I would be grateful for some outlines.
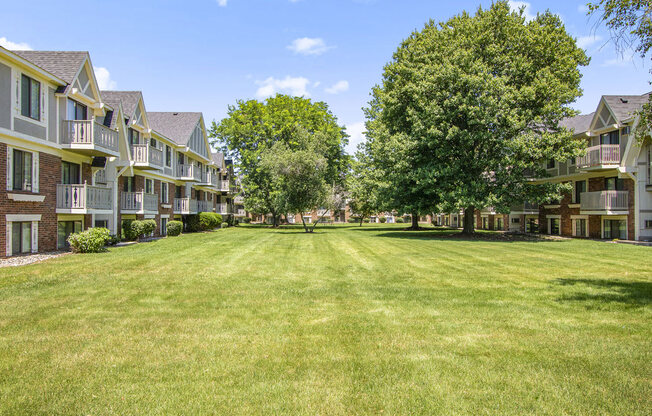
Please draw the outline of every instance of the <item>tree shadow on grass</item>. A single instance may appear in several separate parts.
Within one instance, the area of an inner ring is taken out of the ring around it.
[[[470,236],[463,235],[460,231],[448,230],[408,231],[399,231],[395,230],[381,233],[376,236],[381,237],[414,240],[437,241],[448,241],[479,242],[512,243],[520,242],[539,243],[556,243],[566,241],[563,239],[553,239],[542,236],[523,234],[513,234],[486,232],[480,232]]]
[[[557,301],[564,302],[585,302],[610,303],[617,303],[624,304],[636,307],[641,307],[652,304],[652,281],[625,281],[618,279],[579,279],[561,278],[554,281],[555,284],[562,286],[575,286],[579,288],[591,289],[590,293],[586,291],[580,291],[558,298]]]

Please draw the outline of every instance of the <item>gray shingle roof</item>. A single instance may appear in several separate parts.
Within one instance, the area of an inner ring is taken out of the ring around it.
[[[560,124],[573,132],[575,135],[583,133],[589,130],[590,125],[595,113],[592,113],[584,115],[580,115],[562,120]]]
[[[212,152],[211,154],[211,158],[214,163],[219,167],[220,167],[223,165],[224,161],[224,153],[222,152]]]
[[[183,145],[187,144],[197,124],[201,120],[202,113],[196,112],[147,112],[147,117],[151,128],[164,135],[178,144]]]
[[[11,51],[15,54],[27,60],[67,82],[71,83],[85,59],[89,56],[88,52],[82,51],[21,51]]]
[[[619,122],[626,120],[632,116],[635,111],[641,108],[644,103],[648,102],[650,92],[642,95],[604,95],[603,97],[617,118]]]
[[[117,110],[118,106],[121,104],[126,117],[132,117],[135,113],[138,102],[142,97],[142,93],[139,91],[101,91],[102,100],[112,107]]]

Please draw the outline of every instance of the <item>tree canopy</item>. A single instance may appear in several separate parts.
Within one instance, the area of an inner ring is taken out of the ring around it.
[[[344,127],[340,126],[325,102],[314,102],[307,98],[283,95],[279,94],[264,101],[253,100],[239,101],[234,105],[229,107],[228,116],[218,123],[213,122],[209,132],[213,144],[223,145],[234,159],[242,180],[245,199],[245,206],[248,211],[263,214],[271,213],[276,226],[279,215],[283,213],[281,204],[278,199],[278,190],[271,179],[271,171],[260,166],[263,155],[271,150],[275,144],[281,143],[291,150],[296,150],[302,146],[299,139],[299,133],[313,134],[319,133],[325,164],[325,178],[328,183],[339,184],[343,183],[348,162],[344,147],[348,142]]]
[[[577,114],[570,106],[581,93],[579,66],[587,65],[590,60],[566,31],[559,16],[546,12],[527,22],[522,12],[511,12],[507,1],[498,1],[487,9],[479,8],[474,16],[465,12],[442,23],[430,22],[403,42],[384,69],[382,84],[374,88],[367,112],[367,141],[364,148],[381,183],[379,187],[380,198],[396,210],[415,214],[435,211],[435,207],[446,209],[465,209],[465,232],[473,232],[473,212],[476,207],[493,206],[506,209],[514,202],[537,201],[559,196],[560,186],[552,184],[531,184],[530,176],[545,176],[544,161],[551,159],[562,161],[579,154],[583,144],[571,140],[572,133],[560,127],[560,120]]]

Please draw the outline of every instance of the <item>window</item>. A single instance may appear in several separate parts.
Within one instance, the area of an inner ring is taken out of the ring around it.
[[[130,128],[128,134],[129,142],[131,145],[135,145],[140,143],[140,133],[136,130]]]
[[[67,104],[67,120],[87,120],[87,106],[70,99],[68,99]]]
[[[622,128],[621,129],[621,135],[626,135],[630,134],[631,128],[630,126],[626,126]]]
[[[605,178],[605,190],[619,190],[617,191],[625,190],[624,179],[619,178],[615,177],[608,177],[610,178]]]
[[[600,144],[603,145],[612,145],[619,144],[619,132],[618,130],[606,133],[600,135]]]
[[[124,182],[124,192],[133,192],[135,188],[135,177],[125,177]]]
[[[94,227],[99,228],[108,228],[108,220],[104,220],[96,219],[94,223]]]
[[[13,190],[32,191],[32,153],[14,149],[13,152]]]
[[[615,220],[605,219],[603,225],[603,237],[606,239],[627,239],[627,228],[625,220]]]
[[[501,218],[496,218],[495,229],[498,230],[503,230],[503,219]]]
[[[154,148],[157,148],[157,140],[153,138],[150,138],[150,146]]]
[[[168,193],[169,189],[168,188],[169,184],[164,182],[161,182],[161,202],[164,203],[168,203]]]
[[[549,227],[548,234],[553,235],[559,235],[560,233],[560,219],[558,218],[549,218]]]
[[[23,254],[32,252],[32,222],[12,222],[12,255]]]
[[[587,235],[587,220],[583,218],[579,219],[572,220],[574,221],[573,228],[573,235],[577,237],[586,237]]]
[[[482,229],[488,230],[488,218],[486,217],[482,217]]]
[[[178,164],[182,165],[185,164],[185,158],[184,154],[178,152],[178,158],[177,156],[178,162]]]
[[[167,230],[168,218],[161,218],[160,223],[160,234],[165,236],[166,234],[167,236]]]
[[[520,218],[516,217],[515,217],[511,219],[511,223],[514,224],[520,224]]]
[[[62,184],[80,184],[80,165],[78,164],[62,161],[61,165],[62,167]]]
[[[40,120],[40,83],[25,75],[21,75],[21,115],[37,120]]]
[[[645,228],[648,229],[652,229],[652,220],[645,220]]]
[[[82,225],[81,221],[59,221],[57,224],[57,247],[60,249],[67,249],[69,246],[67,239],[70,234],[80,232],[82,231]]]
[[[182,198],[182,187],[180,186],[176,186],[175,189],[175,198]]]
[[[546,168],[549,169],[554,169],[556,167],[556,163],[554,159],[550,159],[547,161]]]
[[[538,233],[539,231],[539,220],[536,218],[528,218],[526,221],[526,233]]]
[[[586,181],[577,181],[573,184],[575,185],[574,194],[574,203],[580,203],[581,201],[581,194],[586,191]]]
[[[145,179],[145,192],[148,194],[153,194],[154,192],[154,183],[153,179]]]
[[[166,145],[165,148],[165,164],[167,167],[171,167],[172,163],[172,154],[170,146]]]

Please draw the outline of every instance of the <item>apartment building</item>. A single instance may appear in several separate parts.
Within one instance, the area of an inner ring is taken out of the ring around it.
[[[0,257],[65,249],[67,237],[70,233],[97,226],[107,227],[113,233],[119,234],[123,220],[151,218],[157,222],[156,235],[164,235],[168,221],[204,211],[224,212],[218,204],[221,198],[227,199],[229,190],[223,191],[223,181],[229,182],[229,171],[220,169],[213,161],[202,113],[147,113],[141,92],[135,91],[100,91],[88,52],[30,51],[9,51],[0,47],[0,173],[4,186],[0,195]]]
[[[559,201],[551,201],[542,205],[525,203],[512,207],[509,214],[496,213],[491,207],[476,212],[477,228],[541,233],[553,235],[607,239],[652,240],[652,143],[638,143],[633,134],[637,122],[636,113],[649,98],[649,94],[638,95],[604,95],[599,101],[595,112],[565,120],[562,124],[573,132],[574,139],[585,141],[587,146],[585,155],[574,160],[545,162],[549,177],[535,180],[570,184],[573,190]]]

